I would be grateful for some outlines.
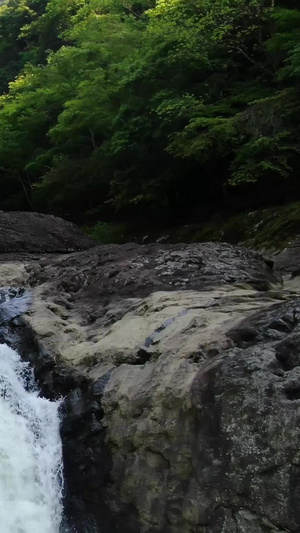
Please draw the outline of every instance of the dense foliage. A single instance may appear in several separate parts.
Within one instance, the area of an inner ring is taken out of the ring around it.
[[[0,7],[0,185],[2,208],[32,208],[61,214],[72,218],[93,216],[100,219],[162,212],[203,211],[205,206],[243,206],[281,200],[286,196],[300,196],[298,169],[300,161],[300,6],[295,0],[124,0],[6,0]]]

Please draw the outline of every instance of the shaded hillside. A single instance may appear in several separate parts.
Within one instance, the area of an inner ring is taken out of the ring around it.
[[[6,0],[0,7],[0,103],[0,177],[1,205],[3,209],[31,209],[55,213],[74,220],[91,222],[134,219],[142,215],[148,218],[186,216],[204,220],[223,208],[235,212],[299,198],[298,172],[299,160],[299,120],[300,11],[298,3],[292,0],[254,0],[243,2],[236,0],[157,0],[47,0]]]

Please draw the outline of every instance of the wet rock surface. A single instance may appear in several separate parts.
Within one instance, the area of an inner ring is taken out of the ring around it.
[[[64,394],[62,431],[67,484],[66,508],[79,533],[105,532],[142,533],[235,533],[296,532],[300,530],[299,500],[300,488],[299,422],[300,396],[300,287],[295,276],[291,285],[282,286],[281,279],[257,253],[227,244],[209,244],[198,245],[101,246],[68,255],[24,256],[5,255],[0,258],[0,275],[4,285],[24,286],[31,290],[31,304],[21,319],[14,316],[5,335],[13,345],[12,329],[19,332],[19,343],[14,345],[33,362],[44,394]],[[29,347],[24,331],[28,333],[36,348]]]
[[[5,343],[19,352],[23,359],[30,362],[35,370],[35,377],[40,387],[41,395],[53,400],[64,398],[61,407],[61,434],[63,447],[64,469],[65,478],[64,485],[64,518],[60,533],[114,533],[114,522],[109,509],[102,498],[102,487],[111,467],[111,455],[105,443],[105,431],[102,424],[103,410],[101,406],[101,396],[109,376],[95,382],[90,381],[75,369],[66,365],[61,361],[56,361],[52,354],[43,350],[38,341],[33,330],[23,319],[24,312],[30,307],[31,297],[30,291],[8,287],[0,290],[0,342]]]

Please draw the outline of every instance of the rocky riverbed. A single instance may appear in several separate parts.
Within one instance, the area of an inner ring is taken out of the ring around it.
[[[65,459],[67,512],[78,533],[104,532],[143,533],[254,533],[299,531],[300,457],[299,453],[300,423],[300,285],[297,272],[300,267],[298,243],[275,258],[275,267],[256,252],[226,244],[163,245],[159,244],[140,246],[135,244],[98,246],[62,220],[44,216],[45,234],[40,238],[40,215],[29,214],[30,240],[27,239],[26,214],[22,214],[24,231],[19,241],[12,236],[0,247],[0,277],[2,286],[25,289],[31,305],[2,320],[2,337],[33,363],[43,392],[48,396],[64,395],[62,432]],[[15,244],[7,251],[10,238]]]

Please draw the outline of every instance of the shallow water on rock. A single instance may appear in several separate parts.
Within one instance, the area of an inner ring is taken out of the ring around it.
[[[17,353],[3,343],[0,347],[0,529],[1,533],[59,533],[62,519],[62,450],[59,432],[59,417],[58,412],[59,402],[52,402],[40,397],[33,378],[33,374],[28,364],[22,361]]]

